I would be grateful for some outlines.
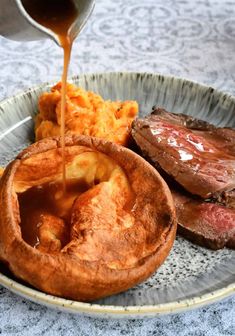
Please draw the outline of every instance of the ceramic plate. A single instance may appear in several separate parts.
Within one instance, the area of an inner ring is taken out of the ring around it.
[[[14,292],[36,302],[72,312],[105,317],[113,316],[120,317],[124,316],[133,317],[162,314],[176,312],[203,305],[223,298],[235,292],[235,251],[228,249],[213,251],[194,245],[181,237],[177,237],[172,250],[166,261],[156,273],[145,282],[121,294],[109,297],[91,304],[67,300],[45,294],[17,281],[8,273],[2,269],[0,276],[0,283]],[[137,100],[140,106],[140,115],[143,116],[151,111],[153,105],[157,105],[165,108],[169,111],[188,114],[211,122],[217,125],[235,127],[235,98],[217,91],[212,88],[178,78],[161,76],[156,74],[124,73],[108,73],[104,74],[93,74],[74,77],[72,81],[83,88],[91,90],[100,94],[106,99],[114,100],[119,99],[124,100],[128,99]],[[1,165],[6,165],[23,148],[33,141],[33,120],[36,113],[38,96],[44,91],[50,88],[50,84],[45,84],[6,100],[0,103],[0,140]]]

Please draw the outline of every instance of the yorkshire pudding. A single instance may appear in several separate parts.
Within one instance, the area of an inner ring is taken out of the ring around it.
[[[83,136],[67,136],[66,141],[66,161],[67,189],[64,194],[61,189],[62,173],[61,149],[59,138],[47,138],[32,145],[26,149],[6,168],[0,183],[0,259],[6,263],[15,276],[26,281],[33,286],[47,293],[67,298],[84,301],[90,301],[126,290],[149,277],[164,261],[172,247],[176,231],[175,213],[171,194],[165,182],[154,168],[139,156],[130,150],[105,140]]]

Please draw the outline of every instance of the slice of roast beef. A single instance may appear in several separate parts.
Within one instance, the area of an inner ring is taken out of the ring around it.
[[[176,208],[176,212],[178,220],[178,232],[186,238],[196,244],[216,250],[225,247],[235,248],[235,210],[229,209],[220,205],[203,201],[197,200],[174,191],[172,192]]]
[[[154,108],[152,114],[166,119],[177,125],[185,127],[193,131],[194,134],[197,134],[202,136],[206,139],[217,148],[222,150],[231,155],[235,156],[235,130],[231,128],[225,127],[223,128],[217,127],[205,121],[197,119],[193,117],[188,115],[180,114],[170,113],[165,110],[161,108]]]
[[[170,113],[158,108],[154,110],[152,114],[143,119],[138,119],[133,122],[132,129],[132,134],[143,155],[149,159],[156,167],[160,166],[165,172],[171,176],[188,191],[205,199],[213,197],[217,198],[223,195],[234,195],[230,198],[230,204],[234,205],[235,173],[235,130],[227,128],[218,128],[203,121],[198,120],[186,115]]]

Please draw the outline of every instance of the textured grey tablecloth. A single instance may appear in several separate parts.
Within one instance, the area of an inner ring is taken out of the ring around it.
[[[235,95],[235,1],[231,0],[127,0],[97,0],[96,9],[86,28],[76,42],[74,46],[70,70],[71,75],[87,72],[120,71],[145,71],[176,75],[201,82],[231,93]],[[180,314],[155,318],[148,320],[103,320],[76,316],[55,311],[32,303],[19,297],[0,287],[0,335],[79,335],[83,336],[104,335],[186,335],[201,336],[235,335],[235,297],[230,298],[211,306]],[[40,42],[24,43],[17,43],[0,38],[0,99],[4,98],[33,85],[46,81],[59,81],[62,69],[62,52],[53,42],[46,40]]]

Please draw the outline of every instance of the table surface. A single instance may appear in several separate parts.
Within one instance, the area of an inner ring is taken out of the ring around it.
[[[200,0],[196,1],[186,0],[97,0],[95,11],[84,30],[77,39],[74,46],[70,69],[70,75],[92,72],[121,71],[145,71],[180,76],[209,85],[235,95],[235,2],[231,0]],[[188,335],[200,336],[235,335],[235,296],[223,301],[203,308],[176,315],[158,317],[147,320],[104,320],[78,316],[55,311],[30,302],[19,297],[0,287],[0,335],[11,335],[96,335]],[[13,42],[0,37],[0,100],[31,86],[47,81],[59,81],[62,70],[62,50],[49,40],[26,43]]]

